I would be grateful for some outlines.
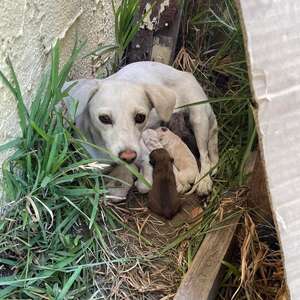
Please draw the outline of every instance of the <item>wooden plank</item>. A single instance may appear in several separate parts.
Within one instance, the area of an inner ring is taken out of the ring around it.
[[[248,207],[256,209],[260,214],[262,216],[269,222],[273,222],[272,212],[268,192],[267,187],[266,176],[261,157],[260,151],[258,151],[255,160],[254,168],[252,172],[254,176],[250,176],[249,185],[249,191],[247,199],[247,205]]]
[[[183,9],[183,3],[179,4],[178,0],[159,0],[147,18],[147,20],[134,39],[129,47],[126,55],[127,63],[130,63],[138,61],[149,61],[149,60],[161,62],[167,64],[171,64],[174,60],[177,41]],[[141,0],[140,6],[141,4],[140,16],[153,4],[153,0]]]
[[[240,216],[236,216],[221,225],[226,227],[207,234],[203,242],[194,259],[190,268],[184,277],[176,294],[174,300],[201,300],[214,299],[218,289],[218,281],[222,262],[229,249],[237,226],[240,218]]]

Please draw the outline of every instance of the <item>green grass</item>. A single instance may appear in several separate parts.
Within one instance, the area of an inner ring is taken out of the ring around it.
[[[105,75],[103,77],[110,75],[116,72],[124,63],[126,49],[133,40],[139,29],[145,17],[152,11],[152,7],[155,5],[157,1],[153,1],[151,8],[147,11],[139,18],[138,15],[140,8],[140,0],[123,0],[118,7],[116,7],[115,0],[111,0],[114,16],[114,30],[115,42],[109,45],[103,44],[85,56],[85,57],[92,56],[96,57],[96,60],[102,60],[101,67],[106,69]],[[98,74],[98,76],[102,76]]]
[[[103,175],[99,169],[85,168],[92,163],[107,163],[107,161],[97,161],[90,158],[82,146],[84,141],[72,138],[73,125],[56,105],[67,94],[68,90],[61,91],[63,84],[67,80],[68,74],[83,45],[75,45],[71,57],[61,69],[59,59],[59,44],[52,50],[51,67],[43,76],[30,108],[26,108],[14,69],[9,59],[7,61],[11,74],[11,82],[2,72],[0,75],[6,86],[10,89],[16,100],[22,133],[20,137],[1,146],[1,151],[12,147],[16,150],[2,165],[4,187],[8,203],[2,210],[0,229],[0,257],[1,265],[7,276],[0,277],[0,299],[8,298],[59,299],[79,299],[90,296],[95,291],[93,268],[103,265],[109,268],[115,264],[120,264],[137,258],[123,257],[121,252],[113,252],[111,249],[116,241],[115,230],[120,227],[118,219],[113,217],[113,212],[106,206],[105,197],[106,190],[103,185]]]
[[[78,299],[87,298],[96,293],[105,298],[110,292],[101,287],[97,288],[95,269],[102,269],[106,272],[128,262],[143,261],[142,257],[127,257],[122,250],[114,251],[115,248],[126,248],[114,233],[125,226],[106,203],[104,181],[104,176],[98,168],[88,168],[89,165],[109,162],[91,159],[83,147],[88,141],[73,138],[73,133],[77,130],[72,123],[57,106],[60,100],[67,95],[71,87],[66,90],[61,91],[71,68],[84,45],[76,42],[72,54],[67,62],[60,68],[60,53],[58,43],[52,51],[50,68],[43,76],[29,110],[25,105],[17,78],[11,62],[8,57],[7,62],[9,67],[11,80],[0,71],[0,77],[16,99],[22,135],[0,147],[0,151],[15,149],[14,153],[2,165],[4,189],[8,204],[1,207],[0,216],[1,220],[0,229],[0,299],[8,298],[59,299]],[[140,5],[138,0],[126,0],[116,9],[112,0],[115,18],[115,29],[116,43],[112,45],[103,45],[88,55],[112,55],[108,74],[116,71],[122,63],[125,50],[138,30],[141,20],[135,20]],[[128,165],[112,156],[112,161],[122,163],[136,176],[148,184],[143,177]],[[133,234],[137,234],[133,230],[128,228]]]

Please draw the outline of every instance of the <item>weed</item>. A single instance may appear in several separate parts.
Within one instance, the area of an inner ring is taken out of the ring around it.
[[[150,13],[153,5],[155,5],[155,1],[151,8],[147,11],[140,17],[138,15],[140,8],[140,0],[127,0],[121,1],[120,5],[117,8],[114,0],[111,0],[112,5],[114,14],[115,24],[115,43],[108,45],[101,45],[96,49],[84,57],[93,56],[98,69],[101,67],[106,69],[106,73],[101,77],[106,77],[116,72],[124,63],[124,55],[127,48],[134,38],[138,31],[146,15]]]
[[[20,137],[2,146],[0,150],[15,147],[15,152],[2,164],[4,187],[9,204],[5,214],[1,217],[0,236],[0,255],[1,269],[6,271],[0,279],[0,298],[14,297],[23,298],[53,298],[60,299],[85,297],[93,293],[95,274],[89,270],[98,266],[104,266],[108,269],[132,258],[122,258],[122,253],[111,252],[116,242],[113,230],[120,225],[108,212],[112,210],[106,205],[102,169],[108,162],[91,159],[86,152],[81,141],[72,137],[73,127],[58,105],[59,101],[68,94],[69,88],[62,91],[69,72],[83,45],[76,43],[71,56],[63,67],[59,69],[59,44],[54,47],[51,58],[51,68],[43,76],[29,110],[25,106],[20,88],[11,61],[7,60],[11,73],[11,83],[4,74],[0,73],[1,78],[16,98],[22,133]]]

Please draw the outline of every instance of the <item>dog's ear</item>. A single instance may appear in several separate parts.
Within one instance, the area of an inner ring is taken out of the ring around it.
[[[89,110],[89,104],[92,99],[99,89],[99,86],[95,86],[89,90],[88,94],[88,98],[85,106],[82,112],[76,118],[76,125],[85,136],[85,137],[91,141],[93,139],[90,135],[90,130],[91,120]]]
[[[156,110],[162,121],[167,122],[169,121],[174,110],[176,103],[176,95],[171,89],[157,85],[145,85],[145,93],[151,104]]]

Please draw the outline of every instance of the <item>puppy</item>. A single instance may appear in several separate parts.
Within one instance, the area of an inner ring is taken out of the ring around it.
[[[196,159],[187,146],[178,136],[165,127],[161,127],[156,130],[160,142],[174,160],[174,164],[177,170],[175,173],[177,188],[178,192],[184,193],[191,189],[193,185],[199,185],[200,179],[200,175]],[[194,187],[193,191],[198,188]]]
[[[150,163],[153,167],[153,183],[152,188],[149,193],[149,198],[148,207],[155,213],[168,219],[170,219],[178,212],[181,207],[180,200],[177,193],[175,177],[173,171],[173,160],[169,154],[166,150],[161,148],[154,150],[150,153]]]
[[[150,153],[154,150],[159,148],[163,148],[164,147],[160,144],[158,136],[155,130],[150,129],[146,129],[142,134],[141,141],[140,139],[141,150],[141,154],[139,159],[137,160],[136,165],[139,167],[140,171],[146,180],[151,186],[152,184],[152,175],[153,169],[150,163],[149,164],[149,159]],[[140,180],[136,180],[135,185],[139,192],[144,194],[149,192],[150,188],[149,186],[145,185],[145,183]]]
[[[174,133],[181,138],[181,139],[189,148],[191,152],[192,152],[196,159],[199,159],[200,157],[199,151],[197,145],[196,139],[193,132],[189,117],[189,115],[188,111],[184,110],[172,114],[171,118],[169,122],[165,123],[166,128],[167,127]]]

